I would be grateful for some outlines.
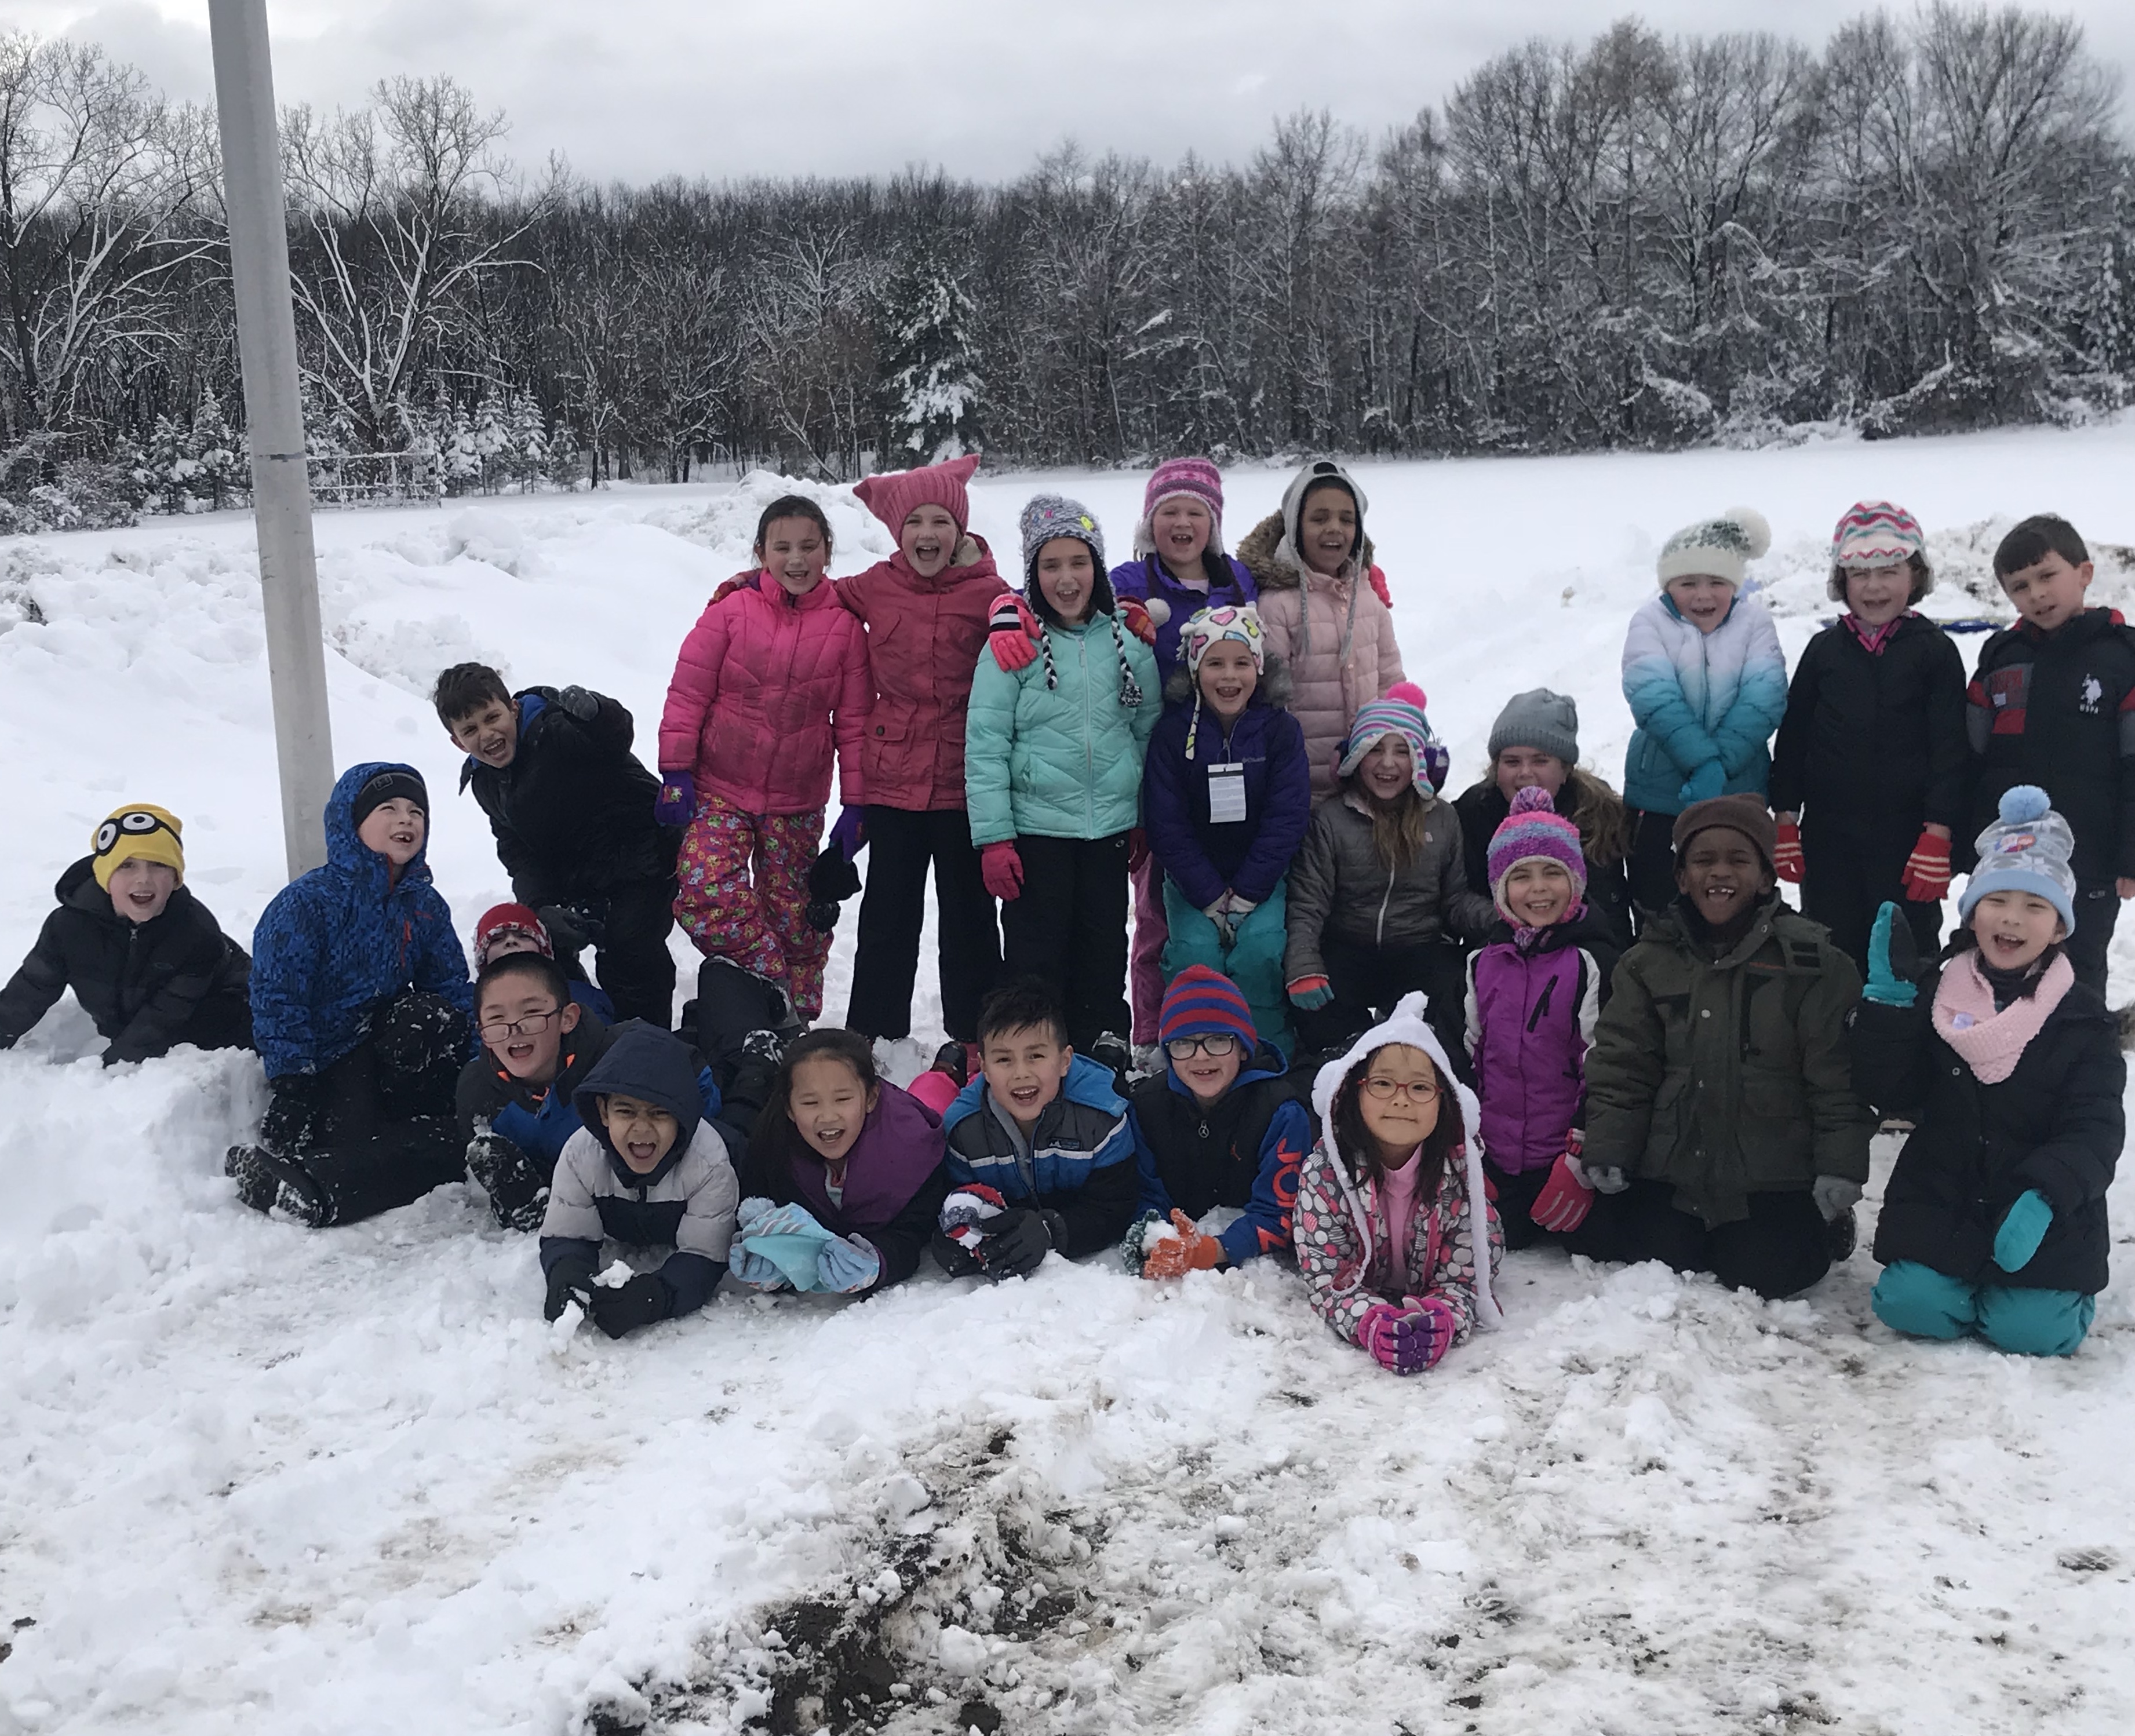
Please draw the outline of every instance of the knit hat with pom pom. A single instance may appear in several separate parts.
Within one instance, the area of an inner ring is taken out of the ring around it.
[[[1980,833],[1975,844],[1978,859],[1958,902],[1960,919],[1968,923],[1976,906],[1990,892],[2016,892],[2033,894],[2050,902],[2071,934],[2075,926],[2074,897],[2077,884],[2070,863],[2074,835],[2066,820],[2051,808],[2048,793],[2036,786],[2018,785],[2001,796],[1997,820]]]
[[[1733,507],[1718,516],[1687,526],[1673,534],[1664,544],[1656,565],[1661,586],[1682,577],[1702,576],[1721,578],[1739,589],[1744,583],[1747,563],[1765,554],[1770,544],[1770,528],[1763,515],[1750,507]]]
[[[1336,773],[1345,779],[1353,774],[1373,747],[1387,735],[1399,735],[1408,743],[1414,764],[1414,783],[1420,794],[1428,798],[1442,788],[1450,762],[1449,752],[1434,735],[1426,714],[1426,697],[1423,690],[1411,682],[1397,683],[1385,696],[1362,705],[1339,752]]]
[[[1508,817],[1494,834],[1487,850],[1487,868],[1492,897],[1501,915],[1518,926],[1518,921],[1503,904],[1503,886],[1512,870],[1523,862],[1543,859],[1566,869],[1574,887],[1574,907],[1584,899],[1589,875],[1576,824],[1556,813],[1551,795],[1538,786],[1529,786],[1515,793]]]

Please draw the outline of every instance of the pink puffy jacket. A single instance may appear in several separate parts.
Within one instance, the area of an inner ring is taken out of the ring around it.
[[[706,609],[683,641],[658,732],[661,769],[692,771],[700,797],[714,796],[749,815],[793,815],[822,808],[828,801],[835,748],[843,803],[855,807],[868,799],[861,768],[861,745],[871,697],[865,636],[828,580],[795,598],[768,573],[758,573]]]
[[[978,655],[987,641],[990,607],[1006,588],[983,540],[967,535],[959,545],[952,565],[932,578],[922,578],[901,554],[836,583],[836,592],[853,615],[865,623],[874,699],[865,734],[865,787],[872,804],[913,811],[960,810],[966,806],[965,744],[967,711]]]

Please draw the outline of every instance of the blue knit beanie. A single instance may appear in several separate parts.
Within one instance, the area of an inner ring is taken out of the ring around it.
[[[1990,892],[2016,892],[2034,894],[2051,904],[2070,934],[2076,926],[2074,898],[2077,883],[2070,865],[2074,834],[2065,818],[2053,810],[2047,792],[2036,786],[2019,785],[2007,791],[2000,799],[1997,820],[1980,833],[1975,844],[1978,860],[1958,901],[1960,920],[1968,923],[1977,905]]]

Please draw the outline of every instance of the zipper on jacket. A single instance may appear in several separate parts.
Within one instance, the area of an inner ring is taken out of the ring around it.
[[[1376,932],[1376,944],[1383,945],[1385,923],[1392,892],[1395,888],[1398,869],[1390,868],[1386,888],[1378,910]]]
[[[1530,1036],[1536,1032],[1542,1019],[1546,1016],[1552,999],[1556,979],[1553,974],[1546,979],[1544,988],[1527,1023],[1526,1029]]]
[[[1087,651],[1088,634],[1086,631],[1077,636],[1081,678],[1084,699],[1084,732],[1086,757],[1086,830],[1094,834],[1096,816],[1094,752],[1094,723],[1091,700],[1091,681],[1088,672]]]

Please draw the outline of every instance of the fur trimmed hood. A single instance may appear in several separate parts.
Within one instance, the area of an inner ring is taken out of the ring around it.
[[[1303,578],[1288,537],[1281,513],[1277,511],[1261,520],[1239,544],[1235,557],[1247,567],[1261,591],[1299,589]],[[1352,563],[1353,576],[1363,576],[1375,563],[1375,548],[1370,535],[1367,532]]]

